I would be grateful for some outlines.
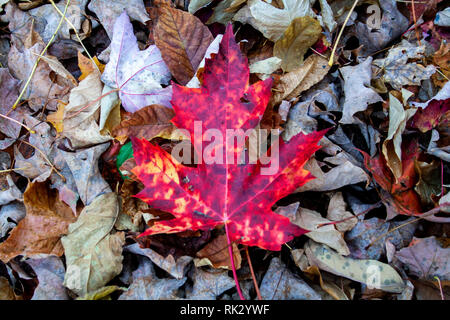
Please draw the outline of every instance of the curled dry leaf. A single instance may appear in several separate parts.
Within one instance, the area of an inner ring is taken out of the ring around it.
[[[307,90],[322,80],[328,72],[330,68],[326,59],[318,55],[314,54],[307,58],[301,66],[281,76],[279,80],[274,87],[277,90],[272,94],[271,101],[274,105],[284,100],[290,100],[298,96],[303,92]]]
[[[13,202],[2,206],[0,210],[0,239],[6,236],[8,232],[16,226],[18,222],[24,218],[26,214],[25,207],[23,204],[17,201]]]
[[[147,258],[142,258],[138,267],[132,274],[133,281],[126,291],[120,296],[118,300],[164,300],[169,299],[171,300],[178,299],[177,294],[178,289],[186,282],[186,278],[178,279],[159,279],[156,275],[152,263]]]
[[[176,80],[182,85],[186,85],[194,75],[208,48],[213,39],[212,35],[206,26],[196,17],[189,13],[163,5],[159,10],[158,22],[154,30],[155,43],[160,50],[163,58],[170,71]]]
[[[345,232],[350,230],[357,224],[358,220],[352,213],[346,210],[346,204],[342,194],[342,192],[337,192],[332,195],[328,206],[327,213],[327,219],[334,221],[340,221],[345,219],[349,219],[335,225],[337,230],[341,232]]]
[[[322,30],[321,26],[317,20],[308,16],[295,18],[284,32],[283,37],[276,41],[273,50],[274,55],[282,59],[281,68],[282,66],[283,71],[288,72],[292,71],[303,64],[303,58],[308,49],[318,40]]]
[[[280,39],[287,28],[295,18],[307,16],[315,17],[310,1],[300,0],[282,0],[283,5],[283,9],[276,8],[275,6],[261,0],[249,0],[246,6],[241,9],[233,18],[236,21],[250,24],[267,38],[272,41],[276,41]]]
[[[100,75],[97,71],[88,75],[85,79],[81,81],[77,87],[71,90],[69,100],[69,104],[64,107],[63,128],[62,135],[68,138],[71,142],[73,148],[79,148],[101,143],[105,142],[111,139],[109,136],[105,136],[100,133],[100,129],[97,123],[99,115],[100,100],[99,99],[102,94],[103,85],[100,79]]]
[[[181,280],[184,276],[185,270],[187,265],[194,259],[188,256],[183,256],[175,260],[175,258],[171,255],[164,257],[159,254],[153,250],[149,248],[141,248],[138,243],[130,245],[125,248],[126,251],[145,256],[162,269],[164,270],[176,279]]]
[[[304,208],[299,208],[294,219],[291,221],[295,224],[306,230],[311,231],[305,234],[310,238],[319,243],[326,244],[331,247],[337,251],[342,255],[349,255],[350,251],[345,242],[343,236],[343,232],[336,230],[335,225],[326,225],[319,227],[321,224],[325,224],[330,222],[330,220],[323,218],[320,213],[315,211]]]
[[[122,271],[122,247],[124,243],[124,232],[113,233],[113,227],[119,213],[119,207],[116,193],[111,192],[99,196],[83,209],[77,221],[69,226],[68,234],[61,239],[65,252],[67,268],[64,280],[64,286],[75,292],[78,296],[83,296],[102,287]]]
[[[216,268],[222,268],[231,270],[231,264],[226,235],[220,235],[209,243],[201,250],[197,253],[197,257],[194,261],[196,267],[199,267],[207,265]],[[236,270],[240,269],[242,260],[240,252],[236,244],[234,242],[232,245],[233,253],[233,257]]]
[[[180,134],[176,134],[176,128],[170,121],[174,115],[173,109],[160,105],[149,105],[133,113],[127,118],[121,121],[120,125],[115,127],[112,131],[112,135],[123,144],[129,137],[138,137],[136,138],[151,140],[156,137],[159,137],[176,140]]]
[[[382,150],[386,163],[391,170],[397,182],[402,174],[403,169],[402,168],[402,136],[404,129],[405,131],[407,121],[415,114],[416,110],[415,108],[407,109],[405,110],[401,102],[391,94],[389,94],[389,122],[388,135],[382,145]],[[410,92],[402,89],[403,96],[411,94]]]
[[[46,183],[36,183],[29,184],[24,194],[24,204],[26,208],[26,215],[13,230],[5,241],[0,244],[0,259],[6,263],[7,262],[18,255],[31,256],[38,254],[51,254],[61,256],[64,251],[60,241],[61,236],[67,233],[69,224],[76,219],[70,207],[60,201],[56,190],[50,190]]]

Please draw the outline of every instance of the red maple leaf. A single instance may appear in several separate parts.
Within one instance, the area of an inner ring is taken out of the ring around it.
[[[269,250],[280,250],[282,244],[307,231],[291,223],[288,218],[275,213],[271,209],[277,200],[284,197],[313,178],[311,174],[302,167],[314,152],[320,148],[317,144],[326,132],[322,131],[306,135],[300,134],[292,138],[288,144],[280,140],[278,157],[271,157],[276,163],[263,164],[259,161],[253,164],[234,164],[229,162],[208,164],[203,161],[195,167],[188,167],[178,162],[167,152],[145,140],[132,138],[134,154],[137,166],[132,171],[143,183],[146,187],[136,196],[156,208],[171,213],[175,218],[171,220],[158,221],[140,236],[164,233],[175,233],[187,230],[202,230],[211,229],[219,225],[225,225],[225,229],[231,240],[245,245],[256,246]],[[242,55],[234,38],[231,25],[229,25],[221,43],[219,53],[211,59],[206,61],[202,88],[188,88],[173,84],[172,104],[176,116],[171,120],[177,127],[186,129],[191,135],[191,141],[200,156],[200,147],[205,148],[210,143],[194,132],[194,122],[201,123],[202,133],[214,128],[225,137],[228,129],[240,129],[244,131],[255,127],[261,119],[271,94],[272,79],[268,79],[249,86],[249,70],[246,58]],[[236,147],[226,142],[215,142],[213,155],[230,153],[236,158],[244,149],[243,145]],[[268,175],[261,174],[261,169],[278,166],[276,173]]]

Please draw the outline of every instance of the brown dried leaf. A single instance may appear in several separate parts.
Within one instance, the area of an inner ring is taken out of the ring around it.
[[[138,138],[144,138],[148,140],[158,137],[170,138],[177,128],[169,121],[174,115],[173,110],[157,104],[145,107],[131,114],[131,117],[122,121],[119,126],[115,127],[112,131],[113,136],[123,144],[131,135]]]
[[[281,76],[279,82],[275,85],[272,97],[273,104],[277,104],[283,100],[289,100],[296,97],[323,79],[328,72],[330,68],[326,59],[314,54],[309,56],[301,66]]]
[[[208,47],[213,40],[213,38],[209,30],[198,18],[187,12],[165,6],[159,9],[159,19],[154,31],[155,44],[161,50],[162,56],[170,71],[177,81],[182,85],[186,85],[194,75],[195,71],[202,60]]]
[[[209,243],[201,250],[197,254],[198,259],[195,260],[196,267],[208,265],[214,268],[220,268],[227,269],[231,270],[231,264],[226,235],[220,235]],[[233,243],[232,245],[233,251],[233,257],[236,269],[240,269],[242,260],[237,244]]]
[[[283,61],[281,66],[284,72],[289,72],[302,65],[304,56],[307,51],[320,37],[322,28],[317,20],[308,16],[307,16],[294,19],[284,33],[283,37],[274,44],[274,55],[282,59]]]
[[[17,255],[24,255],[29,256],[37,254],[52,254],[60,256],[64,251],[60,241],[60,237],[67,233],[68,225],[75,221],[75,217],[70,207],[65,204],[59,199],[57,191],[49,188],[46,183],[30,183],[27,188],[24,194],[24,203],[27,211],[26,215],[13,230],[7,240],[0,244],[0,259],[6,263]]]

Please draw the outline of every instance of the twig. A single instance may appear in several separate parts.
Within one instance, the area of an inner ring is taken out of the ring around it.
[[[262,300],[262,299],[259,288],[254,271],[252,265],[251,259],[248,250],[248,246],[245,246],[245,250],[247,258],[247,259],[252,277],[255,289],[258,299],[258,300]]]
[[[4,118],[13,122],[23,127],[28,131],[33,134],[36,132],[24,124],[14,119],[2,114],[0,114],[0,117]]]
[[[439,288],[440,290],[441,300],[445,300],[445,297],[443,291],[441,282],[439,278],[440,277],[435,276],[434,277],[438,282]]]
[[[412,5],[412,10],[414,23],[414,27],[415,31],[419,46],[421,45],[420,36],[420,35],[417,28],[417,21],[415,11],[415,5],[414,0],[412,0],[411,7]]]
[[[390,233],[403,227],[407,225],[415,222],[419,220],[424,219],[428,220],[426,218],[435,214],[441,211],[441,208],[444,207],[450,206],[450,202],[447,202],[443,203],[439,206],[432,209],[422,214],[416,219],[407,222],[392,229],[378,237],[367,246],[367,249],[382,238],[386,236]],[[440,220],[435,220],[435,222],[441,222],[446,223],[450,222],[450,220],[443,218],[443,220],[439,221]]]
[[[14,168],[10,169],[0,170],[0,175],[1,173],[5,173],[12,172],[18,170],[24,170],[27,168]]]
[[[328,64],[331,67],[333,65],[334,61],[334,57],[336,49],[344,30],[349,19],[357,4],[359,0],[355,0],[345,20],[339,33],[335,43],[332,50],[330,58]]]
[[[12,109],[15,109],[25,93],[37,68],[38,64],[41,60],[39,56],[37,58],[32,69],[31,73],[18,97],[12,107]],[[64,20],[70,1],[71,0],[67,0],[67,1],[63,15],[63,18],[61,18],[57,27],[55,31],[45,47],[41,52],[40,55],[43,56],[55,38]]]
[[[74,31],[77,38],[77,39],[85,51],[89,58],[93,64],[97,69],[100,73],[100,71],[97,65],[90,54],[86,47],[84,45],[75,26],[73,24],[60,10],[55,4],[53,0],[49,0],[52,5],[57,12],[64,18],[69,25]]]
[[[234,257],[231,243],[230,236],[229,238],[228,224],[229,223],[225,222],[225,229],[227,240],[230,259],[233,275],[234,278],[237,291],[241,300],[245,300],[245,299],[240,288],[237,276],[236,269],[234,261]]]
[[[363,215],[378,207],[379,207],[382,202],[383,201],[378,201],[378,202],[374,204],[367,209],[353,216],[337,221],[333,221],[325,223],[319,224],[317,227],[317,229],[323,227],[327,225],[332,225],[337,224],[356,218],[361,215]]]

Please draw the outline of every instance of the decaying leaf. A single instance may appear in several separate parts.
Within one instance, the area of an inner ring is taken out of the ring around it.
[[[450,248],[443,248],[435,237],[432,236],[427,238],[414,238],[411,243],[410,246],[402,249],[396,253],[396,257],[408,268],[408,273],[423,279],[433,280],[436,275],[441,281],[450,280]]]
[[[249,0],[246,6],[241,9],[234,17],[233,20],[251,24],[254,28],[258,30],[267,38],[273,41],[277,41],[282,37],[284,32],[295,18],[307,16],[315,17],[309,0],[282,0],[284,9],[280,9],[262,0]]]
[[[288,72],[292,71],[303,64],[303,58],[308,49],[318,40],[321,33],[321,26],[317,20],[308,16],[295,18],[284,32],[283,37],[276,41],[273,50],[274,55],[283,60],[281,66],[284,72]]]
[[[31,256],[38,254],[51,254],[59,256],[63,254],[64,250],[61,244],[60,237],[67,233],[69,224],[75,221],[75,217],[70,207],[60,201],[56,190],[49,190],[47,183],[35,183],[29,184],[24,194],[24,204],[26,208],[26,215],[13,230],[5,241],[0,244],[0,259],[6,263],[7,262],[18,255]]]
[[[193,76],[204,56],[206,51],[213,39],[212,35],[206,26],[196,17],[189,13],[176,9],[164,5],[159,11],[158,22],[154,30],[155,43],[160,50],[163,58],[170,71],[178,82],[182,85],[186,85]]]
[[[273,257],[269,267],[264,277],[260,286],[261,295],[264,300],[321,300],[321,297],[303,280],[295,275],[283,264],[279,258]]]
[[[420,85],[421,80],[428,79],[436,72],[436,68],[432,65],[424,66],[415,62],[408,62],[409,59],[418,59],[422,58],[425,50],[425,45],[419,46],[413,45],[406,40],[402,40],[402,42],[397,46],[389,50],[387,58],[374,60],[373,63],[384,71],[384,81],[392,85],[397,90],[401,90],[402,86],[407,85]]]
[[[197,254],[197,259],[193,261],[197,267],[208,265],[214,268],[218,268],[231,269],[231,263],[229,254],[228,249],[228,245],[226,235],[220,235],[209,243],[201,250]],[[237,245],[234,242],[232,245],[233,253],[233,257],[236,270],[240,268],[242,259]]]
[[[69,300],[69,297],[64,286],[63,285],[65,270],[63,263],[59,257],[49,256],[49,257],[37,259],[29,259],[25,262],[32,267],[38,278],[39,284],[35,290],[33,295],[32,300]]]
[[[186,266],[194,259],[188,256],[183,256],[175,260],[175,258],[171,255],[164,257],[159,254],[153,250],[149,248],[142,248],[136,243],[131,245],[130,245],[125,248],[126,251],[145,256],[162,269],[169,273],[173,277],[179,280],[183,278],[184,276]]]
[[[311,265],[316,265],[319,269],[363,283],[373,288],[380,289],[384,291],[398,293],[402,292],[405,286],[404,282],[398,273],[390,265],[374,260],[359,260],[341,256],[325,245],[320,245],[310,240],[305,247],[306,254]]]
[[[177,279],[159,279],[156,275],[152,264],[148,259],[142,258],[138,267],[133,273],[132,276],[133,280],[127,291],[122,294],[119,298],[119,300],[164,300],[168,299],[172,300],[178,298],[176,294],[178,290],[185,282],[187,278]]]
[[[227,275],[227,271],[215,270],[204,270],[201,268],[195,268],[193,277],[193,287],[191,291],[187,293],[186,297],[190,300],[214,300],[225,291],[235,286],[234,280]]]
[[[67,268],[64,280],[64,285],[78,295],[83,296],[102,287],[106,284],[122,270],[122,246],[124,242],[124,233],[120,232],[116,233],[113,232],[113,227],[119,212],[119,208],[117,195],[111,192],[99,196],[84,208],[76,222],[71,224],[69,227],[67,236],[63,237],[61,240],[65,253]]]
[[[344,84],[345,100],[342,109],[343,114],[340,123],[347,124],[358,122],[358,120],[354,118],[355,113],[366,110],[369,104],[379,102],[384,100],[376,93],[376,91],[369,87],[372,73],[371,70],[372,57],[368,57],[365,61],[355,66],[348,66],[340,68],[340,71],[344,79]]]

